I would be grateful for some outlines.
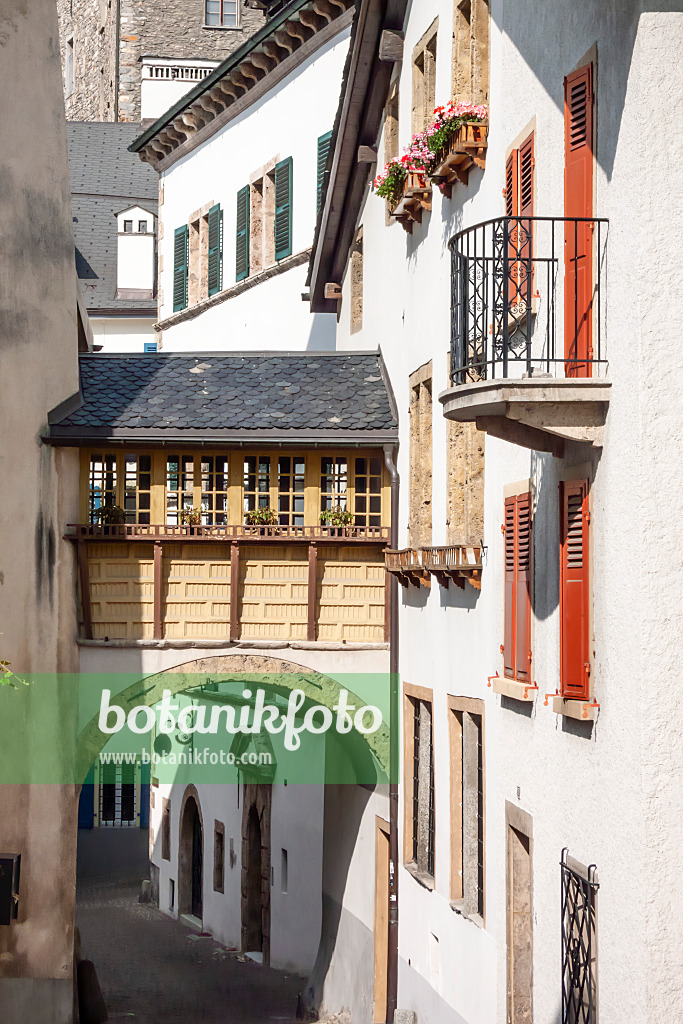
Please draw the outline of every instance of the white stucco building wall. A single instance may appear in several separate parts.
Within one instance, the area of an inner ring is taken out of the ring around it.
[[[400,590],[400,681],[433,688],[436,819],[435,889],[431,891],[400,869],[398,1006],[415,1010],[419,1024],[493,1024],[506,1019],[506,800],[533,820],[533,1019],[541,1023],[560,1019],[560,854],[564,847],[583,864],[598,868],[598,983],[600,1023],[672,1019],[683,1012],[675,965],[683,944],[672,908],[682,900],[672,844],[680,838],[681,702],[671,687],[682,630],[675,594],[680,585],[680,464],[676,453],[681,434],[677,345],[672,316],[682,281],[676,241],[683,219],[680,196],[681,80],[683,21],[680,12],[646,10],[643,4],[590,3],[568,11],[566,5],[491,1],[490,143],[485,170],[471,169],[468,186],[454,185],[452,200],[432,191],[433,208],[411,234],[385,222],[385,203],[368,192],[358,221],[363,227],[363,326],[351,335],[350,272],[346,274],[337,340],[340,349],[381,346],[398,404],[401,436],[398,465],[401,482],[399,547],[406,547],[409,492],[409,374],[430,359],[433,363],[432,545],[446,543],[446,425],[437,396],[447,387],[450,322],[450,237],[458,230],[502,215],[505,151],[535,118],[536,215],[563,216],[563,77],[592,58],[595,64],[597,142],[594,213],[610,220],[603,276],[606,354],[611,396],[603,450],[569,443],[562,460],[486,436],[484,565],[481,592],[441,588]],[[594,726],[558,715],[543,700],[559,683],[558,482],[580,476],[591,462],[593,692],[601,707]],[[449,905],[450,771],[446,698],[449,693],[485,701],[486,918],[483,928],[454,912]],[[503,671],[499,646],[503,638],[503,503],[505,486],[530,479],[533,496],[535,580],[532,677],[540,688],[532,704],[501,697],[487,686],[487,678]],[[410,139],[412,50],[437,16],[436,102],[450,99],[453,4],[428,2],[408,10],[403,65],[397,65],[400,91],[400,152]],[[653,154],[644,127],[644,110],[661,110],[660,145]],[[384,165],[382,137],[377,166]]]
[[[340,25],[340,31],[299,64],[297,68],[224,125],[212,137],[160,173],[160,185],[164,205],[160,205],[159,336],[164,351],[220,349],[246,351],[285,349],[331,350],[334,346],[334,326],[329,317],[311,317],[308,306],[301,298],[305,285],[308,252],[313,240],[317,209],[318,139],[332,130],[350,30]],[[292,157],[292,255],[279,262],[267,259],[260,274],[252,269],[248,279],[236,283],[235,261],[237,192],[272,171],[277,162]],[[222,287],[220,293],[173,314],[174,231],[188,222],[193,212],[219,204],[223,214]]]

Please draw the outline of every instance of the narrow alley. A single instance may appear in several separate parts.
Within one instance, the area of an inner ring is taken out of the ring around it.
[[[129,1021],[144,1024],[255,1024],[289,1024],[295,1020],[297,997],[304,980],[294,975],[260,966],[219,945],[212,938],[195,935],[188,928],[161,913],[153,905],[139,903],[141,880],[148,876],[147,831],[136,829],[79,830],[77,917],[83,958],[94,962],[111,1022]]]

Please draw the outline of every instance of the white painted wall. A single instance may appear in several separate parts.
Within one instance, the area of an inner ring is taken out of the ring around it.
[[[216,66],[219,62],[201,59],[191,60],[177,60],[149,57],[142,57],[141,97],[141,120],[158,119],[201,80]]]
[[[112,317],[90,317],[90,324],[92,329],[94,346],[102,346],[102,350],[106,352],[143,352],[145,342],[158,342],[157,334],[154,329],[155,316],[144,318]]]
[[[450,201],[433,190],[433,209],[408,236],[397,223],[386,227],[384,203],[369,193],[360,217],[364,232],[364,320],[362,332],[350,335],[348,277],[337,338],[339,348],[382,347],[399,407],[401,492],[399,546],[405,546],[408,508],[408,374],[427,360],[434,360],[433,544],[446,541],[446,424],[436,397],[447,385],[450,293],[448,239],[457,230],[503,214],[504,150],[536,116],[536,210],[539,215],[563,215],[563,79],[598,42],[596,214],[610,219],[606,269],[606,342],[612,393],[604,450],[596,462],[592,498],[595,657],[594,685],[601,712],[589,738],[578,724],[558,716],[542,701],[559,683],[558,554],[558,478],[587,457],[569,444],[564,461],[486,438],[486,559],[481,593],[440,588],[400,591],[401,680],[433,688],[435,709],[436,889],[430,892],[400,870],[399,1007],[415,1009],[420,1024],[496,1024],[506,1017],[505,800],[533,815],[534,1020],[546,1024],[560,1019],[560,854],[563,847],[584,864],[596,863],[599,872],[598,971],[600,1024],[683,1017],[683,1000],[676,963],[683,948],[680,921],[672,910],[683,902],[677,852],[681,835],[681,698],[674,684],[682,629],[676,594],[680,589],[680,363],[677,329],[681,271],[677,240],[683,221],[680,162],[683,19],[680,12],[647,10],[641,3],[591,2],[571,9],[555,0],[540,8],[529,0],[492,0],[490,141],[486,171],[471,170],[468,187],[457,186]],[[476,697],[486,701],[486,925],[482,930],[449,909],[449,763],[446,694]],[[536,612],[532,640],[538,695],[530,711],[491,692],[486,677],[502,672],[503,590],[503,488],[530,477],[535,493]],[[400,147],[410,139],[411,50],[438,14],[437,103],[449,99],[452,3],[427,0],[409,10],[400,86]],[[657,152],[649,145],[643,112],[659,110]]]
[[[311,318],[308,304],[301,301],[307,266],[302,265],[249,289],[176,326],[164,323],[173,313],[173,230],[187,223],[192,213],[208,204],[219,203],[223,210],[223,291],[235,286],[235,223],[237,191],[258,177],[259,168],[290,156],[293,160],[293,255],[304,252],[312,245],[316,216],[317,139],[333,127],[350,30],[344,29],[265,95],[232,120],[214,136],[161,174],[164,201],[159,211],[163,229],[160,235],[160,312],[164,351],[200,349],[308,349],[322,350],[334,347],[334,323],[328,318]]]

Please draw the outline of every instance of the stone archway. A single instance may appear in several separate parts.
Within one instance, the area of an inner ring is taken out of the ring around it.
[[[245,782],[242,819],[241,921],[241,943],[243,952],[262,953],[264,965],[270,961],[270,884],[271,862],[270,836],[272,791],[270,785]]]
[[[204,829],[200,801],[196,788],[192,785],[188,785],[185,790],[181,807],[179,825],[178,876],[178,910],[180,915],[190,915],[201,921],[203,916],[204,850]]]

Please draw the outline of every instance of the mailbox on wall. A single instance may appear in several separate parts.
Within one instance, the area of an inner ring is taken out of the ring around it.
[[[20,867],[20,854],[0,854],[0,926],[9,925],[17,918],[18,910]]]

